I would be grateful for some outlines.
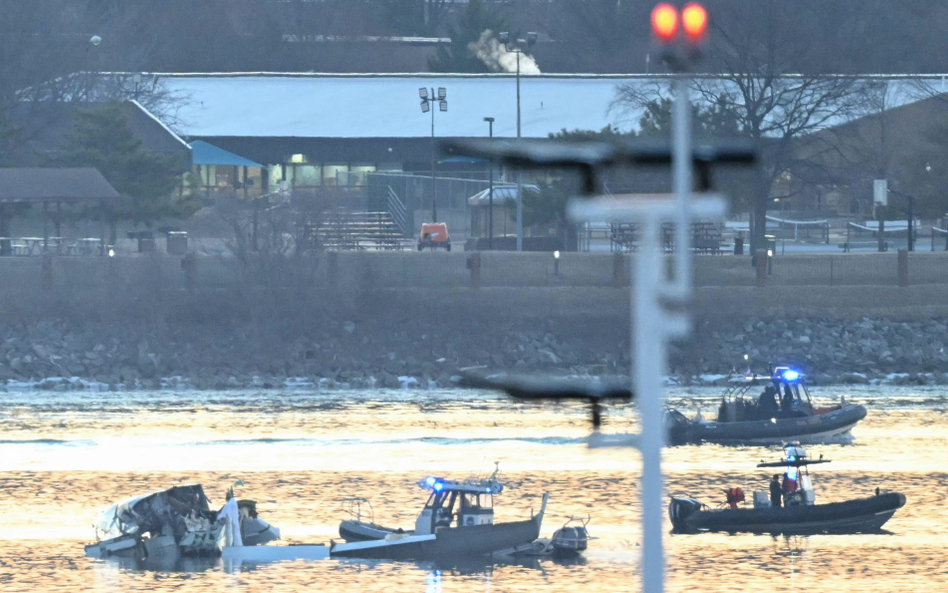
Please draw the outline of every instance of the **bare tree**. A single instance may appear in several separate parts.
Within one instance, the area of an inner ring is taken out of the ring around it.
[[[793,64],[798,64],[812,48],[811,40],[792,31],[786,24],[794,17],[785,3],[777,0],[736,1],[720,5],[715,15],[710,62],[722,73],[696,77],[693,82],[693,94],[706,103],[719,105],[735,116],[742,135],[756,142],[762,156],[762,166],[757,169],[752,182],[751,215],[751,253],[763,246],[767,211],[781,195],[773,195],[777,181],[785,181],[798,162],[795,144],[799,138],[856,117],[864,103],[865,80],[858,77],[816,73],[800,74],[789,71]],[[620,90],[617,104],[638,108],[662,90],[629,85]]]

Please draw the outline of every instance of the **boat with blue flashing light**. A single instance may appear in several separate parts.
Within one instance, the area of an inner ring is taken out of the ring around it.
[[[549,495],[543,495],[540,511],[526,520],[494,523],[493,497],[503,491],[503,484],[499,483],[496,470],[490,478],[479,480],[453,481],[438,477],[430,476],[418,481],[417,485],[428,493],[428,499],[418,516],[413,530],[397,529],[376,524],[372,511],[365,521],[363,515],[365,506],[372,507],[363,499],[348,499],[347,504],[353,518],[340,522],[339,533],[346,543],[332,544],[329,556],[371,559],[424,560],[441,558],[486,556],[530,545],[538,539]]]
[[[712,509],[694,497],[672,497],[669,507],[669,515],[676,533],[718,532],[737,533],[763,533],[793,535],[879,533],[882,527],[906,501],[905,495],[897,492],[883,492],[877,487],[874,494],[867,497],[823,504],[815,504],[816,495],[808,468],[812,465],[830,463],[821,456],[817,459],[809,459],[805,449],[798,445],[789,445],[784,448],[785,456],[781,461],[758,463],[759,468],[784,468],[783,483],[778,482],[779,475],[774,476],[771,491],[755,491],[753,498],[753,509],[738,506],[746,500],[741,488],[731,488],[726,491],[726,501],[721,504],[721,508]]]
[[[866,416],[866,408],[861,405],[842,402],[835,404],[819,406],[813,402],[802,371],[788,366],[776,366],[766,375],[747,374],[733,381],[722,396],[716,420],[704,419],[700,413],[691,419],[675,409],[666,410],[665,419],[669,442],[673,444],[701,443],[738,444],[783,444],[788,442],[821,443],[851,438],[851,429]]]

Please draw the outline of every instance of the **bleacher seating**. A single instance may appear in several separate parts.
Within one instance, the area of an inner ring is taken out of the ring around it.
[[[316,220],[308,223],[306,235],[311,245],[325,249],[348,250],[400,250],[410,244],[389,213],[382,211],[372,212],[335,209],[326,212]]]

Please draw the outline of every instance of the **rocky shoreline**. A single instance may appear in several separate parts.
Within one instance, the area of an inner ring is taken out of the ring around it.
[[[575,376],[627,375],[629,366],[627,326],[614,320],[583,323],[568,319],[542,322],[494,321],[487,328],[469,320],[446,324],[371,319],[367,320],[325,320],[315,327],[262,332],[245,327],[222,330],[187,326],[152,328],[54,322],[0,326],[0,391],[8,390],[305,389],[347,389],[351,388],[426,389],[451,386],[463,372],[544,372]],[[691,341],[672,345],[669,383],[685,385],[723,385],[731,374],[743,374],[745,353],[753,360],[787,363],[801,367],[815,384],[887,384],[948,385],[948,324],[942,321],[904,322],[886,319],[828,320],[748,319],[741,323],[722,324],[706,321],[697,323]]]

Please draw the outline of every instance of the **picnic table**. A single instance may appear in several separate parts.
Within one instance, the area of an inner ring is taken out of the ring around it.
[[[76,239],[59,237],[0,237],[0,245],[9,244],[11,255],[24,256],[31,256],[42,255],[46,253],[53,253],[59,255],[101,255],[101,238],[80,238]]]

